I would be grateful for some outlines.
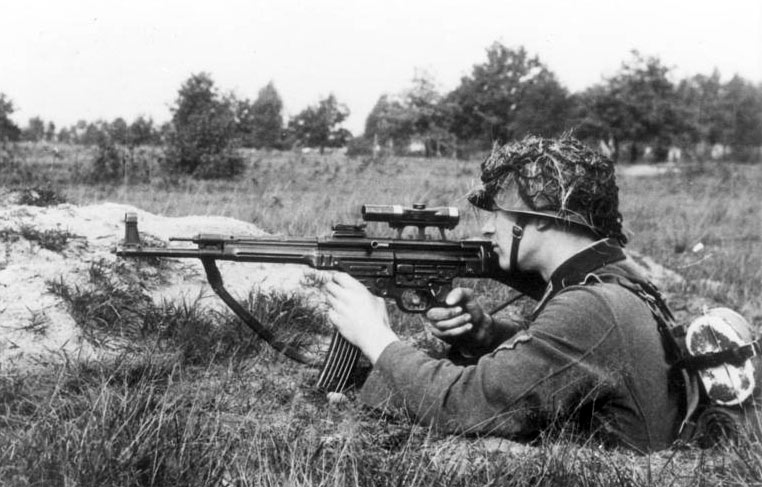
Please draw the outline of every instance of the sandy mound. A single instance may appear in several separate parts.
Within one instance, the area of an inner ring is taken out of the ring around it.
[[[267,235],[254,225],[229,218],[200,216],[171,218],[154,215],[126,205],[107,203],[93,206],[79,207],[67,204],[49,207],[41,207],[7,204],[0,208],[0,368],[27,365],[51,360],[97,358],[109,353],[94,346],[85,340],[62,300],[49,291],[49,282],[61,279],[72,286],[86,283],[89,270],[94,264],[112,264],[116,258],[111,252],[124,234],[123,220],[125,212],[137,212],[141,235],[157,241],[166,241],[172,236],[192,236],[199,232],[259,236]],[[291,291],[298,289],[305,270],[299,266],[223,263],[218,264],[228,288],[235,295],[246,296],[253,287]],[[174,261],[162,269],[164,281],[170,283],[152,291],[156,300],[202,299],[203,306],[225,307],[208,286],[200,262],[194,259]]]

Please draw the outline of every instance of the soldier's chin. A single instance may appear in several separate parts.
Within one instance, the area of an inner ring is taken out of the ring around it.
[[[496,252],[498,256],[498,263],[501,269],[507,271],[511,270],[510,269],[510,264],[509,257],[496,249]]]

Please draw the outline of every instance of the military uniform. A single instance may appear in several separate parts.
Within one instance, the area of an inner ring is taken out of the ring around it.
[[[556,269],[527,329],[516,334],[471,365],[457,365],[451,360],[433,358],[403,342],[394,342],[383,351],[361,393],[361,400],[374,407],[388,406],[404,409],[420,422],[451,432],[508,436],[515,439],[530,439],[552,425],[594,435],[604,443],[627,446],[644,452],[667,448],[677,436],[681,418],[681,386],[672,379],[655,319],[648,305],[632,291],[609,278],[613,275],[635,283],[644,279],[625,257],[621,247],[612,240],[601,240],[577,254]]]

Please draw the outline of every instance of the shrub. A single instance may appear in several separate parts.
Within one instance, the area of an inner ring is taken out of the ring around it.
[[[38,243],[40,247],[55,252],[60,252],[65,249],[70,239],[77,236],[66,230],[57,229],[45,230],[40,230],[28,225],[23,225],[17,230],[5,229],[0,231],[0,242],[15,242],[22,238],[28,241]]]
[[[24,205],[44,207],[57,205],[67,202],[66,198],[56,190],[45,186],[38,185],[22,189],[19,198],[18,203]]]
[[[349,157],[365,156],[369,156],[373,154],[373,140],[362,136],[351,138],[347,143],[347,150],[346,155]]]
[[[102,183],[115,183],[123,181],[126,161],[126,156],[123,150],[118,147],[112,142],[107,140],[103,140],[98,144],[98,148],[95,156],[92,162],[92,168],[87,180],[91,182]]]
[[[172,129],[168,135],[168,147],[166,161],[166,170],[171,173],[192,175],[201,178],[232,178],[242,173],[245,168],[243,158],[236,153],[237,143],[236,137],[237,127],[232,98],[224,98],[219,95],[209,75],[202,73],[192,76],[181,88],[173,110]]]

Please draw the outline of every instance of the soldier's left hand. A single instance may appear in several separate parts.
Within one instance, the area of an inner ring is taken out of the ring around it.
[[[371,294],[364,285],[346,273],[336,272],[323,285],[329,306],[328,317],[344,338],[359,348],[368,359],[374,364],[385,348],[391,343],[399,339],[390,327],[388,315],[384,300]]]

